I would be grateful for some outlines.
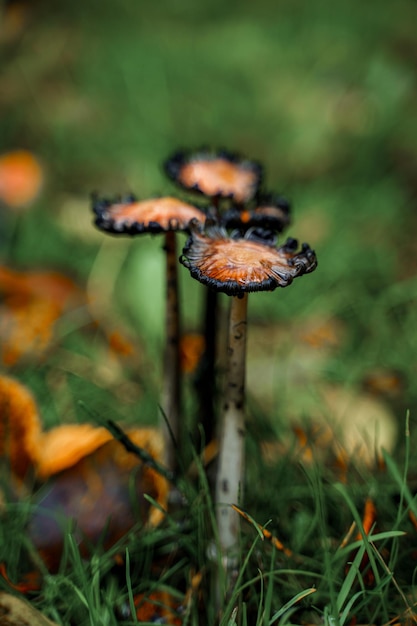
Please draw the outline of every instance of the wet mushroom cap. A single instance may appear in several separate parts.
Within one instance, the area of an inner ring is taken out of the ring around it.
[[[217,197],[230,198],[239,203],[243,203],[253,198],[259,187],[262,176],[262,168],[260,164],[254,161],[243,159],[236,155],[225,151],[221,151],[212,153],[203,151],[195,153],[178,152],[165,162],[165,170],[169,177],[183,188],[196,191],[208,197]]]
[[[294,278],[313,271],[318,266],[315,254],[306,243],[302,245],[301,251],[297,252],[298,242],[293,239],[288,239],[284,245],[278,248],[255,241],[246,237],[236,238],[230,238],[225,231],[216,227],[212,227],[204,232],[193,231],[191,236],[187,242],[180,260],[183,265],[188,268],[192,276],[204,284],[216,290],[232,295],[240,295],[244,292],[265,291],[271,291],[279,287],[289,286]]]
[[[138,234],[147,232],[154,233],[187,230],[190,219],[196,219],[201,222],[205,222],[205,214],[199,209],[176,198],[168,196],[139,201],[131,197],[125,200],[114,201],[94,198],[93,203],[93,210],[96,215],[95,223],[100,229],[117,234]]]

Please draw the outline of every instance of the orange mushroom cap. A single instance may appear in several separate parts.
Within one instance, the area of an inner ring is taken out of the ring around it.
[[[244,159],[236,154],[223,150],[212,152],[205,150],[194,152],[179,151],[164,162],[164,170],[172,180],[185,189],[195,191],[208,197],[219,198],[229,198],[238,203],[243,203],[253,198],[258,190],[262,177],[262,167],[258,162]]]
[[[233,238],[223,229],[216,225],[209,226],[203,231],[195,222],[192,226],[192,233],[185,246],[180,261],[190,272],[193,277],[215,290],[231,295],[241,295],[245,292],[264,291],[271,291],[278,287],[288,286],[294,278],[313,271],[317,265],[316,255],[307,244],[302,244],[301,251],[297,252],[298,242],[289,238],[284,245],[278,248],[250,239],[250,231],[243,237]]]
[[[172,231],[183,231],[188,229],[189,222],[194,218],[204,223],[206,215],[201,210],[174,197],[162,197],[139,201],[131,195],[125,199],[113,200],[93,198],[93,210],[96,216],[95,223],[100,229],[116,234],[128,234],[133,235],[145,233],[156,233]]]

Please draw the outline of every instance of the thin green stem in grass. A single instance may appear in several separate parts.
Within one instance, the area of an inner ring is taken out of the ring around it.
[[[219,626],[225,626],[228,622],[229,617],[233,612],[239,602],[239,600],[242,596],[242,592],[246,586],[254,585],[252,580],[246,585],[242,583],[244,574],[249,564],[251,558],[256,546],[260,540],[259,536],[257,536],[246,554],[240,566],[233,589],[228,601],[225,605],[223,614],[219,624]]]
[[[323,561],[325,577],[324,580],[328,583],[329,603],[325,610],[325,623],[331,626],[340,626],[337,608],[337,601],[338,593],[336,587],[336,582],[334,578],[334,571],[332,557],[328,544],[328,532],[326,502],[321,477],[318,473],[314,475],[313,485],[315,489],[316,503],[318,514],[318,524],[321,534],[323,546]]]

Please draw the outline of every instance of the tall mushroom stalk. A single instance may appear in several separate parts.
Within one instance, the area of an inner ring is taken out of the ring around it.
[[[161,400],[161,407],[164,414],[164,421],[163,428],[165,435],[165,462],[170,469],[175,468],[175,452],[174,447],[175,441],[181,447],[180,437],[181,433],[179,424],[180,418],[181,396],[180,371],[179,344],[181,334],[179,304],[177,266],[178,262],[175,232],[170,231],[165,234],[166,272],[166,304],[165,308],[166,330],[165,352],[163,358],[163,382]]]
[[[180,323],[177,274],[176,231],[188,231],[188,225],[191,219],[205,222],[205,214],[199,209],[176,198],[170,196],[138,201],[132,195],[122,200],[93,199],[93,210],[96,216],[95,223],[100,229],[115,235],[128,235],[133,236],[148,233],[157,234],[162,232],[165,236],[166,268],[166,342],[164,354],[161,400],[161,407],[164,414],[163,427],[165,438],[165,462],[169,469],[175,470],[177,456],[174,444],[182,439],[180,424],[180,378],[179,355]]]
[[[245,397],[245,377],[248,293],[244,293],[241,297],[234,295],[231,299],[229,318],[227,362],[227,376],[222,398],[221,419],[219,438],[220,446],[216,483],[215,500],[217,504],[217,524],[222,553],[227,554],[232,550],[236,548],[238,531],[238,518],[231,506],[242,499],[243,480],[245,461],[245,413],[244,409]]]
[[[233,564],[238,546],[239,523],[237,513],[232,509],[231,504],[238,503],[243,489],[244,474],[245,418],[244,401],[246,350],[247,301],[249,292],[273,290],[290,285],[294,278],[313,271],[317,265],[315,253],[306,243],[297,253],[298,241],[289,238],[284,245],[278,248],[257,239],[252,241],[250,232],[235,238],[229,236],[226,230],[215,225],[210,225],[203,229],[197,222],[191,221],[191,235],[186,244],[180,261],[190,272],[193,277],[209,287],[232,296],[231,300],[228,345],[228,356],[223,400],[221,409],[218,469],[215,498],[218,529],[221,554],[226,564],[227,579],[230,583],[231,573],[229,569]]]

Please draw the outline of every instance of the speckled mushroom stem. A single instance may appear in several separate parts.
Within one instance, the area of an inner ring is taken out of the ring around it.
[[[177,461],[176,444],[179,444],[180,384],[179,344],[180,336],[179,305],[178,291],[176,239],[175,232],[166,232],[165,240],[167,293],[166,298],[166,344],[164,358],[162,401],[162,409],[164,413],[165,463],[169,469],[175,470]]]
[[[237,504],[242,496],[244,460],[245,428],[244,405],[245,380],[246,340],[247,316],[247,302],[248,296],[245,292],[242,297],[232,296],[229,323],[228,356],[226,382],[222,412],[222,417],[219,441],[219,454],[215,496],[217,507],[217,519],[219,538],[222,554],[226,559],[237,550],[239,527],[238,514],[232,509],[231,504]]]

